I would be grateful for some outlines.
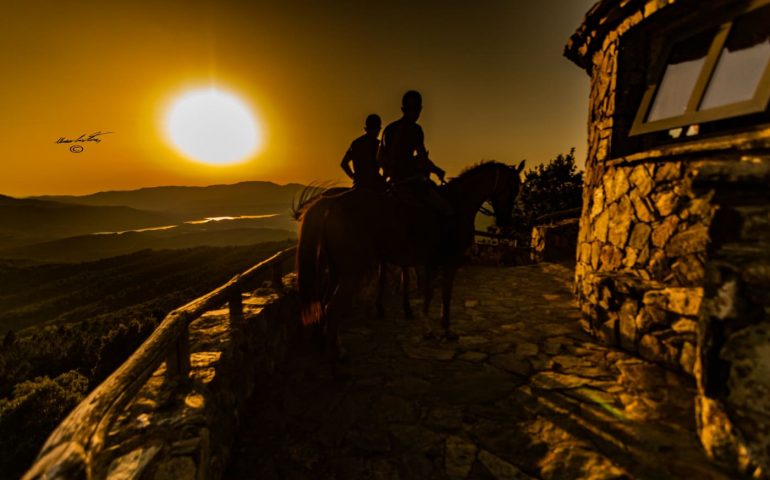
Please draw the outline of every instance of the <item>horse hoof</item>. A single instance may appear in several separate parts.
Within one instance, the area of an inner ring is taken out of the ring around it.
[[[457,341],[460,337],[455,333],[451,331],[446,331],[444,335],[445,340],[450,341]]]

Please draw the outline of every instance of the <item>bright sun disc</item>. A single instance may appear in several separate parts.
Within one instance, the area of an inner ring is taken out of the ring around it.
[[[261,146],[262,140],[261,129],[255,117],[245,103],[233,94],[211,88],[186,92],[173,102],[166,116],[165,126],[170,140],[184,155],[201,162],[214,165],[226,165],[242,162],[254,154]]]

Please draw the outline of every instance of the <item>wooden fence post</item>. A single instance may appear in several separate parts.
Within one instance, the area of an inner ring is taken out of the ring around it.
[[[273,264],[272,277],[272,284],[274,289],[279,290],[283,289],[283,263],[281,258]]]
[[[167,358],[167,380],[183,382],[187,380],[190,369],[190,357],[189,328],[185,322],[184,328],[175,342]]]
[[[229,296],[228,304],[229,306],[229,313],[231,324],[235,324],[236,323],[243,318],[243,310],[242,295],[240,289],[235,287]]]

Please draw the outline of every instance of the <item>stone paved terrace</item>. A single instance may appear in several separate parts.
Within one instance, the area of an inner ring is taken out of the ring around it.
[[[451,343],[422,341],[420,319],[406,321],[393,300],[385,320],[368,319],[361,313],[347,324],[342,338],[351,358],[336,379],[313,357],[296,357],[263,387],[271,394],[253,402],[253,416],[246,419],[226,477],[273,479],[422,479],[471,478],[475,479],[672,478],[707,479],[735,478],[706,459],[694,434],[693,387],[691,379],[596,343],[580,329],[579,312],[571,299],[572,270],[554,263],[512,268],[466,267],[458,274],[453,309],[454,325],[461,340]]]

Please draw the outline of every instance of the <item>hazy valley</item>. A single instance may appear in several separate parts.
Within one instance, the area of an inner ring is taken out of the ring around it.
[[[218,185],[206,187],[157,187],[128,191],[103,192],[82,196],[45,196],[19,199],[0,195],[0,258],[27,259],[43,261],[68,262],[93,260],[145,249],[161,248],[170,249],[203,246],[247,245],[265,241],[282,240],[295,237],[296,225],[288,214],[293,199],[303,187],[297,183],[281,186],[268,182],[244,182],[232,185]]]
[[[303,187],[295,184],[281,186],[268,182],[244,182],[239,184],[204,187],[159,187],[117,192],[104,192],[83,196],[55,196],[16,198],[0,195],[0,396],[0,431],[10,433],[0,438],[0,471],[16,476],[25,469],[52,429],[78,401],[123,362],[170,311],[208,292],[263,259],[296,242],[296,225],[289,213],[293,199]]]

